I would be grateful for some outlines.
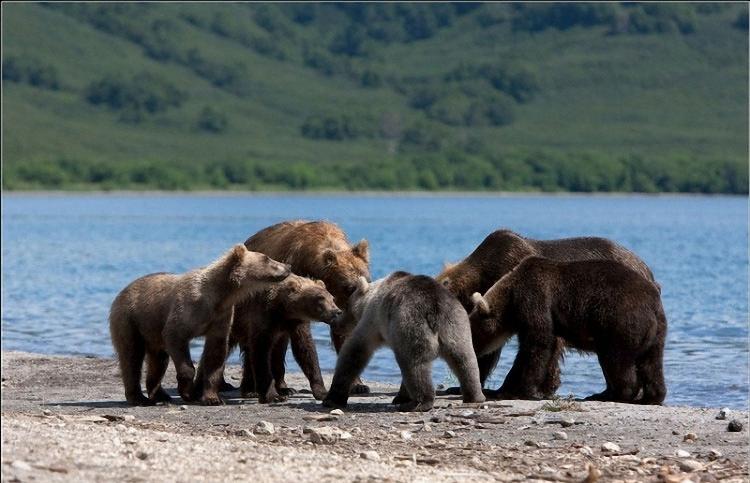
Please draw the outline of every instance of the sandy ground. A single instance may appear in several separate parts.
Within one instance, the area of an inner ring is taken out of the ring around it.
[[[175,404],[144,408],[126,407],[115,361],[107,359],[50,356],[6,351],[2,352],[2,481],[401,481],[683,481],[748,481],[748,412],[730,411],[727,419],[717,420],[718,409],[639,406],[610,403],[555,401],[493,401],[483,405],[464,405],[455,397],[439,396],[436,409],[428,413],[397,413],[389,403],[398,388],[368,381],[374,391],[370,396],[352,398],[346,412],[333,416],[307,393],[298,393],[286,403],[260,406],[256,400],[242,400],[230,392],[227,406],[211,407]],[[291,374],[287,382],[299,389],[308,387],[301,375]],[[728,422],[736,418],[745,426],[740,432],[728,432]],[[237,382],[241,368],[228,368],[229,381]],[[171,369],[164,380],[167,389],[176,386]],[[263,428],[273,425],[272,434],[264,434]]]

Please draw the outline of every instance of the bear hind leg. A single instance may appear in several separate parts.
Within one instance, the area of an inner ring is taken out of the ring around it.
[[[420,363],[409,362],[397,357],[402,374],[403,379],[402,386],[405,387],[412,399],[399,405],[398,410],[403,412],[418,411],[424,412],[431,410],[434,404],[435,394],[432,382],[432,361],[424,361]]]
[[[163,351],[154,352],[150,351],[147,354],[147,367],[146,386],[149,399],[154,402],[170,402],[172,398],[169,395],[162,387],[161,384],[169,363],[169,355]]]
[[[635,362],[633,358],[621,352],[608,352],[600,351],[598,358],[607,382],[607,389],[598,395],[603,400],[618,402],[633,403],[637,397],[639,392],[639,386]]]
[[[469,403],[484,402],[486,399],[483,393],[479,367],[474,351],[471,345],[471,341],[467,339],[444,343],[441,352],[449,367],[459,380],[463,402]]]

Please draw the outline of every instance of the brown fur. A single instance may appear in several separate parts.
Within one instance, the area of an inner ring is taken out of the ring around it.
[[[328,290],[334,297],[336,303],[344,312],[340,322],[331,326],[331,339],[338,353],[347,335],[356,323],[348,309],[350,295],[355,289],[359,277],[363,276],[370,280],[368,243],[365,239],[354,245],[350,245],[344,232],[335,224],[323,221],[306,221],[298,220],[284,222],[265,228],[246,240],[245,245],[248,249],[266,254],[275,259],[290,264],[295,274],[323,281]],[[302,324],[289,334],[293,351],[301,356],[297,360],[305,374],[317,374],[316,379],[322,380],[314,343],[308,324]],[[358,380],[352,387],[353,392],[367,392],[368,388]],[[277,350],[285,352],[286,345],[282,343]],[[284,379],[275,381],[285,387]]]
[[[327,291],[323,282],[292,275],[284,281],[274,285],[265,291],[248,299],[236,307],[235,318],[230,337],[230,347],[239,346],[243,353],[243,376],[240,389],[244,398],[257,392],[261,403],[284,401],[291,390],[274,382],[284,380],[284,355],[290,334],[305,325],[308,332],[310,321],[319,320],[328,323],[335,321],[343,312],[335,305],[333,296]],[[325,387],[319,372],[307,374],[314,396],[320,400],[325,396]],[[310,355],[317,363],[317,354]],[[295,356],[299,358],[300,354],[295,351]],[[284,351],[279,350],[280,343]]]
[[[227,342],[234,312],[234,305],[254,291],[265,287],[266,283],[284,280],[290,273],[290,266],[275,261],[262,254],[248,251],[243,245],[237,245],[215,262],[205,267],[183,274],[156,273],[137,279],[120,292],[112,304],[110,315],[110,330],[113,345],[118,355],[127,401],[134,405],[148,405],[160,401],[171,399],[160,385],[171,356],[177,373],[179,395],[186,400],[194,399],[194,369],[189,350],[189,343],[193,338],[205,336],[205,344],[201,364],[205,369],[201,402],[205,404],[221,404],[218,388],[227,351]],[[147,398],[141,391],[140,379],[144,356],[147,362]]]
[[[585,352],[597,353],[608,388],[591,399],[635,402],[641,389],[644,394],[639,402],[646,404],[661,404],[666,394],[663,373],[663,352],[667,328],[659,291],[655,284],[621,263],[607,260],[561,262],[538,257],[529,257],[491,287],[483,297],[477,293],[473,297],[475,305],[470,315],[474,348],[477,354],[489,353],[516,333],[519,338],[519,350],[513,366],[498,393],[500,397],[541,398],[545,396],[543,386],[551,359],[555,359],[555,336],[562,338],[569,347]]]
[[[489,234],[482,242],[468,257],[459,263],[448,265],[435,279],[450,289],[468,311],[472,309],[471,295],[475,292],[484,293],[500,278],[511,271],[525,258],[531,256],[540,256],[555,260],[566,261],[603,259],[619,261],[651,281],[655,280],[649,268],[637,255],[611,240],[595,237],[583,237],[554,240],[537,240],[526,238],[510,230],[502,229]],[[560,384],[558,360],[563,356],[564,348],[562,341],[558,341],[555,351],[556,355],[547,371],[548,377],[544,389],[545,395],[550,396],[556,392]],[[497,364],[502,347],[479,358],[480,378],[483,385]],[[451,388],[451,392],[456,392],[457,388]]]

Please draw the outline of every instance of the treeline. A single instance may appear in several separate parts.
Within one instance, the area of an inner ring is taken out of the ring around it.
[[[361,165],[340,162],[283,164],[260,161],[223,161],[198,166],[156,161],[113,163],[63,159],[55,161],[5,165],[3,183],[5,189],[147,189],[170,190],[214,189],[259,190],[447,190],[611,192],[671,192],[748,194],[748,163],[723,161],[708,163],[704,161],[678,157],[653,161],[637,156],[608,157],[591,154],[572,155],[549,152],[522,153],[485,157],[454,152],[444,156],[432,155],[397,158]]]

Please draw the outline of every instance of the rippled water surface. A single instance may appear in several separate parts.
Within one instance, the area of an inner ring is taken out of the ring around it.
[[[134,278],[155,271],[180,272],[206,264],[259,229],[282,220],[298,218],[331,220],[341,225],[353,240],[370,240],[373,278],[398,269],[435,276],[444,262],[461,260],[492,230],[505,226],[535,239],[590,235],[609,237],[637,252],[652,268],[663,291],[663,300],[670,326],[665,359],[669,404],[748,408],[748,201],[740,197],[540,196],[494,197],[326,196],[223,196],[7,195],[2,198],[2,348],[46,353],[112,356],[107,321],[109,306],[118,291]],[[566,357],[560,394],[588,395],[603,388],[603,379],[595,357],[571,353]],[[363,377],[397,382],[399,373],[391,352],[385,349],[378,352]],[[316,323],[314,331],[324,373],[333,371],[336,357],[329,342],[327,327]],[[514,342],[506,348],[491,385],[497,386],[509,369],[516,347]],[[443,362],[435,365],[435,383],[451,380]],[[196,345],[193,356],[197,359],[200,348]]]

